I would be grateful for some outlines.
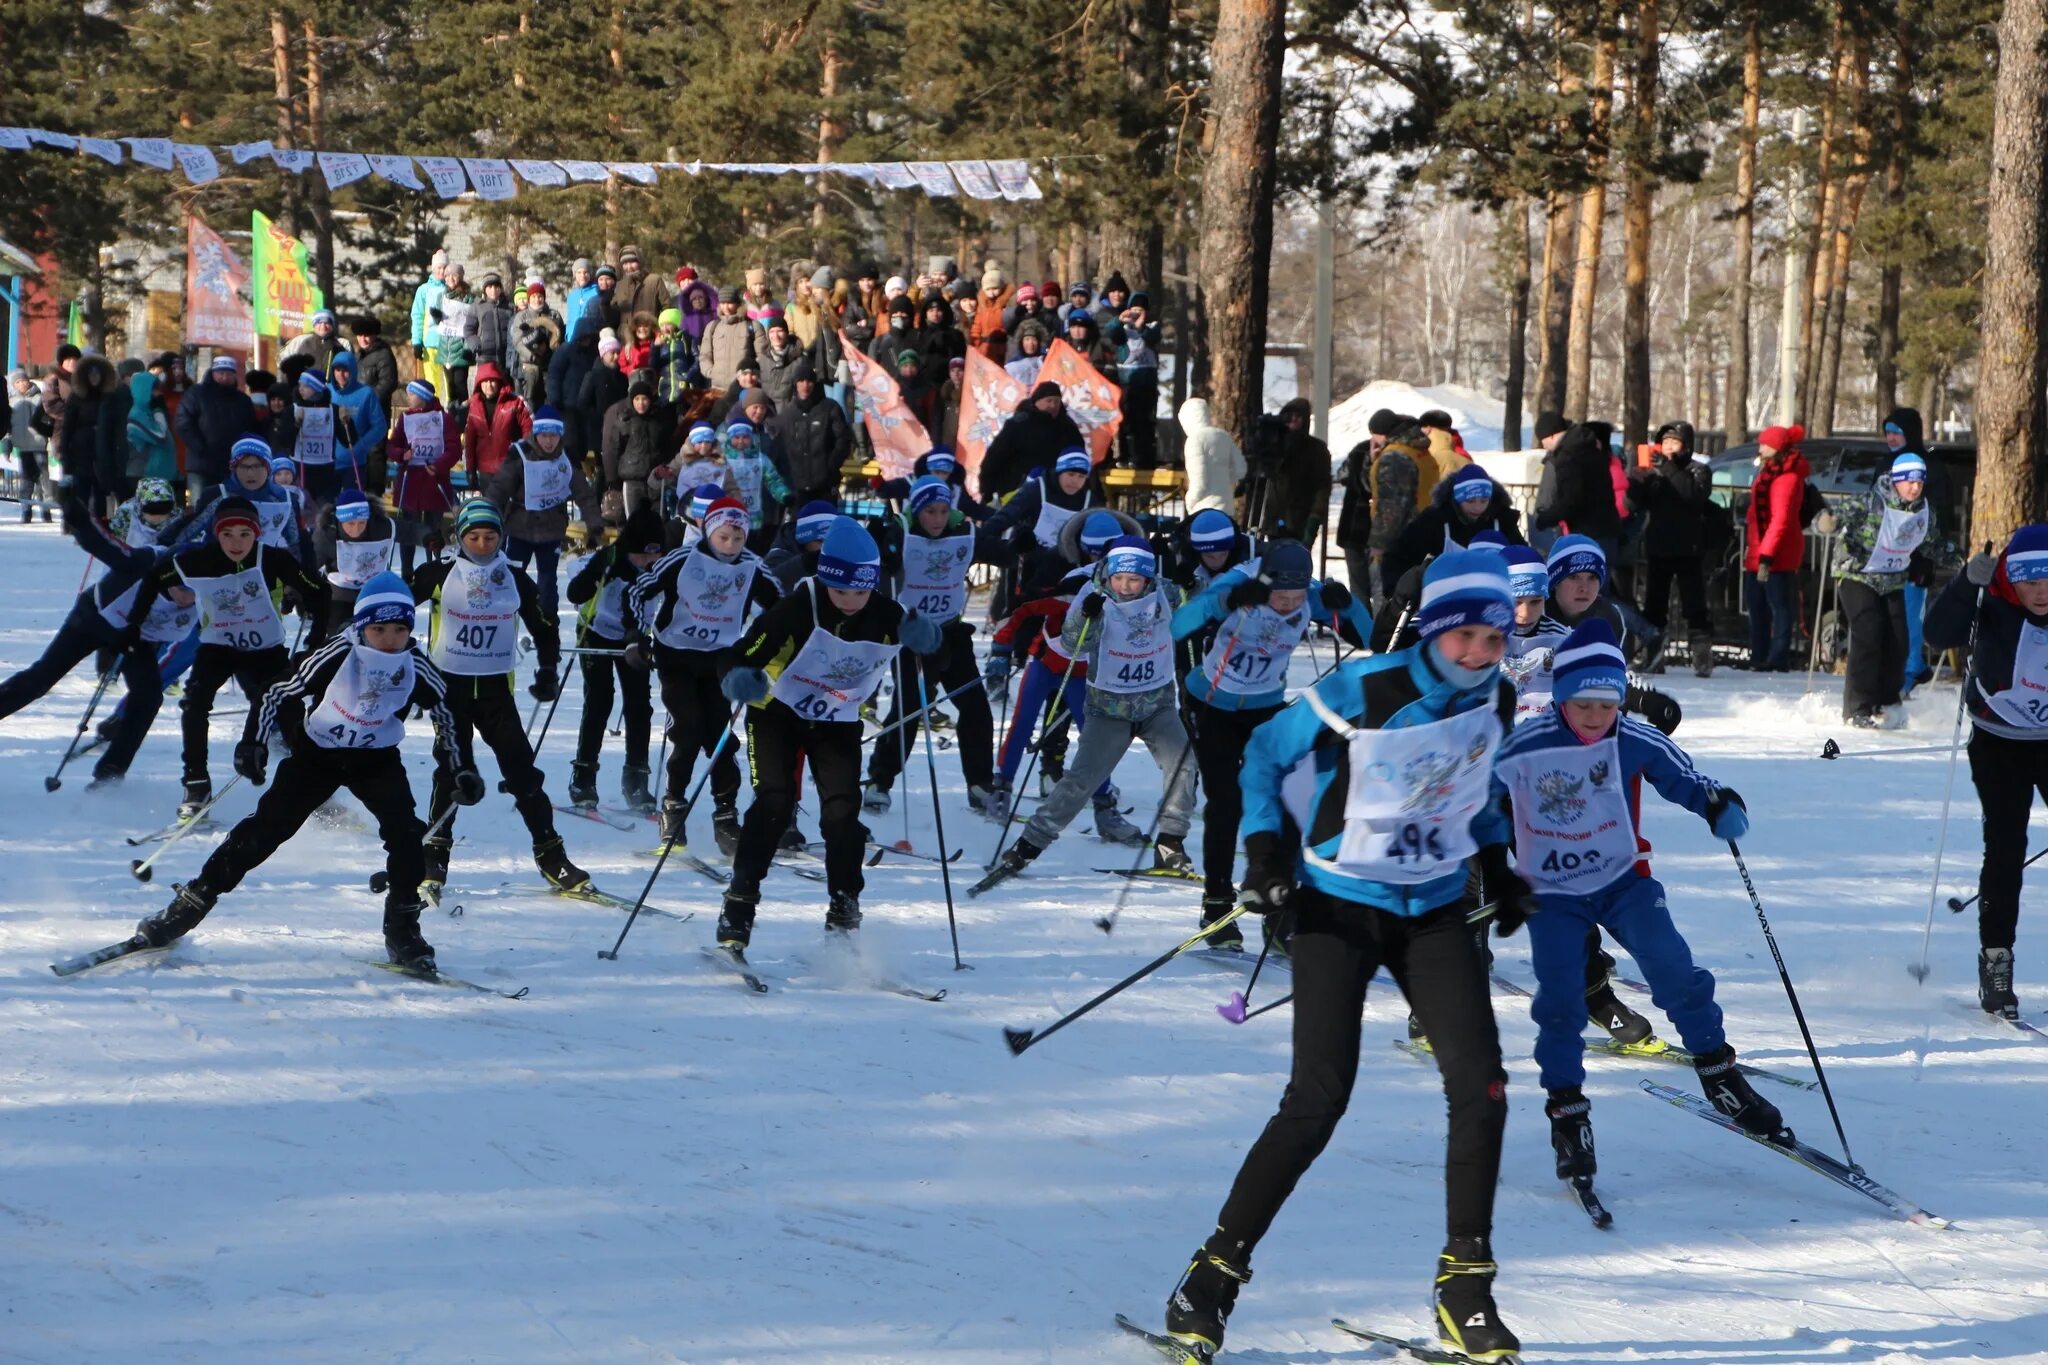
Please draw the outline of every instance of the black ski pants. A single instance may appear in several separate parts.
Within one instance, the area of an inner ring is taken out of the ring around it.
[[[2036,792],[2048,801],[2048,742],[2009,739],[1974,728],[1968,747],[1971,776],[1980,800],[1984,854],[1978,882],[1980,946],[2012,949],[2015,942],[2027,848],[2028,824]]]
[[[544,773],[537,768],[509,676],[471,677],[446,675],[447,695],[463,752],[472,752],[474,739],[480,737],[496,757],[501,775],[501,789],[509,793],[537,848],[556,837],[552,807],[544,790]],[[436,768],[428,807],[437,816],[450,810],[455,798],[450,767],[445,762]],[[456,817],[452,814],[435,839],[445,848],[453,843]]]
[[[575,760],[576,765],[596,768],[616,697],[622,694],[626,767],[645,770],[649,765],[651,725],[651,685],[648,673],[618,657],[586,654],[578,658],[585,692]],[[590,633],[582,636],[581,647],[597,650],[624,649],[624,642]]]
[[[264,691],[286,671],[290,659],[284,645],[254,650],[240,650],[224,645],[203,643],[198,646],[192,667],[185,679],[182,705],[183,777],[187,783],[208,780],[209,724],[214,700],[221,686],[233,677],[253,707],[260,706]]]
[[[1204,795],[1202,860],[1204,877],[1204,897],[1235,897],[1234,867],[1242,809],[1240,771],[1245,750],[1254,729],[1281,709],[1272,706],[1250,710],[1225,710],[1191,698],[1188,708],[1193,718],[1195,755]]]
[[[867,833],[860,822],[859,782],[862,727],[858,721],[822,723],[805,720],[778,699],[747,709],[748,761],[754,797],[748,809],[733,862],[732,894],[745,898],[754,897],[795,811],[801,780],[801,766],[807,761],[817,795],[829,891],[857,895],[864,889],[863,860]]]
[[[1843,714],[1845,719],[1880,708],[1899,704],[1903,680],[1907,640],[1903,590],[1881,594],[1862,582],[1846,579],[1838,582],[1837,600],[1849,631],[1847,670],[1843,695]]]
[[[711,756],[731,717],[732,705],[720,692],[720,682],[730,667],[730,656],[722,652],[681,650],[657,643],[655,657],[667,719],[666,732],[668,747],[663,803],[678,806],[688,798],[698,755]],[[713,762],[708,780],[716,810],[735,806],[741,780],[733,742],[728,740]],[[644,733],[641,763],[646,762]]]
[[[898,652],[894,693],[884,726],[892,725],[919,706],[918,680],[921,669],[925,688],[925,700],[931,701],[974,682],[979,675],[973,649],[973,629],[964,620],[956,620],[943,627],[941,649],[929,656],[920,656],[907,649]],[[963,774],[969,786],[992,787],[994,771],[993,718],[984,688],[973,687],[950,701],[957,716],[956,732]],[[868,769],[869,780],[884,792],[890,790],[917,742],[924,717],[913,719],[900,730],[876,741]]]
[[[1292,1073],[1279,1108],[1248,1152],[1207,1245],[1211,1252],[1244,1267],[1288,1196],[1327,1143],[1348,1104],[1358,1068],[1362,1009],[1376,969],[1386,966],[1427,1032],[1443,1082],[1449,1117],[1445,1173],[1448,1237],[1489,1237],[1507,1110],[1506,1079],[1484,966],[1464,919],[1473,906],[1463,900],[1414,919],[1340,900],[1303,885],[1293,895],[1297,926],[1292,942],[1294,1004]]]
[[[311,814],[344,787],[359,799],[375,820],[386,854],[387,906],[414,904],[424,871],[423,838],[426,829],[418,816],[399,748],[325,749],[305,740],[281,762],[253,812],[235,825],[221,845],[208,857],[193,887],[214,898],[231,891],[300,829]]]
[[[103,649],[118,650],[123,681],[129,693],[129,705],[118,714],[108,747],[95,766],[95,776],[115,776],[125,773],[161,705],[162,686],[156,666],[156,646],[130,633],[114,631],[97,613],[74,608],[37,661],[0,683],[0,719],[10,716],[43,697],[84,659]]]
[[[1690,631],[1701,632],[1711,630],[1702,559],[1695,555],[1686,557],[1652,557],[1647,560],[1643,614],[1659,631],[1665,630],[1668,622],[1670,590],[1675,582],[1678,589],[1685,622]]]

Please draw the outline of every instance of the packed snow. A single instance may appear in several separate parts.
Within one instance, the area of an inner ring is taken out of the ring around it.
[[[170,850],[150,887],[131,879],[124,839],[167,822],[178,797],[176,710],[167,706],[125,787],[88,794],[89,761],[43,792],[93,689],[86,667],[0,728],[10,857],[0,967],[0,1282],[6,1285],[0,1361],[57,1362],[1130,1362],[1156,1358],[1110,1322],[1116,1311],[1153,1323],[1287,1075],[1288,1008],[1233,1028],[1215,1012],[1247,978],[1242,967],[1184,959],[1016,1059],[1000,1028],[1047,1023],[1191,932],[1198,888],[1097,873],[1133,860],[1075,828],[1024,876],[971,903],[963,894],[998,833],[967,813],[956,755],[937,755],[963,956],[975,970],[954,972],[937,868],[896,861],[868,872],[864,952],[893,975],[952,993],[935,1005],[869,989],[824,967],[821,886],[771,873],[752,952],[777,989],[757,998],[701,957],[717,908],[711,882],[672,866],[651,900],[694,921],[641,920],[616,963],[601,960],[624,916],[545,894],[504,796],[462,814],[449,902],[425,927],[448,972],[531,996],[518,1002],[413,983],[363,965],[381,953],[374,832],[311,824],[174,952],[58,980],[48,963],[122,937],[197,868],[217,834]],[[1689,713],[1677,736],[1706,771],[1743,792],[1756,823],[1744,849],[1814,1029],[1858,1159],[1875,1178],[1957,1223],[1946,1233],[1912,1226],[1781,1158],[1637,1092],[1642,1079],[1694,1088],[1690,1072],[1650,1060],[1589,1062],[1610,1231],[1596,1231],[1553,1178],[1525,1001],[1496,993],[1513,1100],[1495,1235],[1501,1308],[1534,1361],[1910,1362],[2048,1360],[2048,1193],[2040,1153],[2048,1048],[1974,1013],[1974,923],[1938,910],[1930,981],[1913,984],[1947,768],[1946,754],[1818,761],[1826,736],[1855,751],[1948,742],[1956,692],[1924,688],[1905,732],[1852,736],[1836,723],[1836,683],[1727,673],[1661,680]],[[1364,1057],[1352,1112],[1259,1251],[1225,1353],[1245,1365],[1332,1365],[1386,1358],[1327,1326],[1332,1315],[1419,1335],[1442,1217],[1443,1104],[1434,1071],[1394,1049],[1406,1011],[1384,980],[1366,1009]],[[1729,856],[1696,819],[1645,795],[1658,871],[1749,1062],[1801,1075],[1808,1063],[1782,987]],[[32,661],[69,607],[83,557],[52,528],[0,525],[0,672]],[[610,891],[638,893],[652,836],[564,817],[571,852]],[[937,847],[925,766],[916,756],[877,835]],[[1975,890],[1976,802],[1960,775],[1942,894]],[[1761,1082],[1808,1141],[1835,1145],[1821,1096]],[[542,755],[559,798],[582,692],[572,679]],[[1141,826],[1157,801],[1159,774],[1137,753],[1117,773]],[[2038,1004],[2048,958],[2021,934],[2021,1000]],[[214,774],[224,782],[236,718],[213,726]],[[429,742],[418,721],[406,750],[423,797]],[[1533,983],[1518,939],[1500,950],[1505,974]],[[1278,999],[1288,977],[1268,971],[1251,1001]],[[241,817],[258,795],[242,784],[219,813]],[[1113,936],[1094,922],[1125,896]]]

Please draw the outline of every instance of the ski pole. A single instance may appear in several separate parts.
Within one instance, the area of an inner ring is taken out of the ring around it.
[[[1023,795],[1035,770],[1042,745],[1051,733],[1064,703],[1066,689],[1073,680],[1070,671],[1084,648],[1089,628],[1092,623],[1084,619],[1077,641],[1074,657],[1070,659],[1067,673],[1059,674],[1039,727],[1037,738],[1027,744],[1029,754],[1020,782],[1012,791],[1006,818],[994,854],[985,866],[992,869],[1000,859],[1008,842],[1011,828],[1015,824]]]
[[[538,736],[532,740],[531,747],[537,758],[563,695],[567,688],[568,678],[564,677],[558,683],[555,696],[549,705]],[[573,650],[565,650],[564,653],[587,654],[593,651]],[[581,666],[573,671],[580,677]]]
[[[97,707],[118,667],[118,662],[100,675],[95,690],[71,740],[55,771],[44,779],[45,791],[53,793],[61,788],[61,773],[76,754],[80,740],[85,736]]]
[[[1810,693],[1813,689],[1821,642],[1820,632],[1823,618],[1835,537],[1831,534],[1824,538],[1824,548],[1819,585],[1817,589],[1813,631],[1810,642],[1809,666],[1805,691]]]
[[[1243,1024],[1250,1016],[1246,1011],[1249,995],[1255,987],[1273,942],[1271,934],[1267,934],[1247,986],[1241,991],[1234,991],[1229,1002],[1215,1007],[1219,1015],[1233,1024]]]
[[[1825,760],[1849,758],[1886,757],[1949,752],[1951,745],[1926,745],[1884,749],[1842,750],[1834,739],[1829,739],[1824,742],[1819,757]]]
[[[623,657],[626,652],[624,648],[605,648],[563,647],[560,651],[562,655],[613,658]]]
[[[1119,890],[1112,912],[1095,920],[1097,927],[1107,934],[1113,933],[1114,927],[1144,861],[1147,850],[1154,850],[1155,859],[1157,833],[1172,791],[1178,780],[1193,749],[1193,742],[1189,737],[1169,777],[1137,858]]]
[[[1279,999],[1268,1003],[1255,1010],[1249,1011],[1241,1022],[1246,1022],[1279,1008],[1291,1002],[1294,998],[1294,993],[1290,992]]]
[[[1851,1169],[1860,1173],[1862,1169],[1853,1159],[1844,1128],[1809,1028],[1778,945],[1736,841],[1730,839],[1728,844],[1742,881],[1751,901],[1785,989],[1843,1149],[1845,1161]]]
[[[599,950],[598,957],[615,962],[624,941],[636,920],[677,842],[664,840],[655,865],[635,902],[613,948],[609,951]],[[710,760],[690,792],[681,812],[681,821],[686,822],[690,812],[710,778],[712,769],[733,733],[733,727],[746,703],[742,702],[736,705],[710,756]]]
[[[1208,926],[1203,927],[1184,941],[1043,1029],[1005,1027],[1003,1032],[1006,1043],[1013,1055],[1020,1055],[1026,1050],[1163,967],[1178,956],[1202,943],[1225,925],[1231,924],[1249,911],[1249,905],[1240,905]]]
[[[1959,680],[1958,695],[1933,874],[1931,881],[1921,955],[1918,962],[1909,965],[1908,971],[1923,986],[1930,973],[1931,935],[1933,926],[1950,809],[1967,705],[1969,671],[1973,666],[1975,641],[1982,610],[1984,587],[1979,585],[1966,648],[1963,675]],[[1989,553],[1991,545],[1987,540],[1984,553]]]
[[[903,715],[864,738],[863,744],[873,743],[893,732],[915,723],[939,706],[985,684],[985,678],[978,677],[973,681],[941,695],[937,699],[913,712]]]
[[[1947,903],[1950,910],[1955,913],[1962,913],[1981,898],[1981,893],[1970,895],[1967,900],[1957,897],[1950,897]],[[2022,871],[2048,854],[2048,847],[2030,856],[2022,866]]]
[[[899,847],[905,851],[914,851],[914,846],[911,839],[907,775],[907,731],[899,727],[897,731],[898,763],[897,774],[905,783],[905,799],[901,805],[903,836]],[[909,701],[904,673],[904,656],[909,651],[899,650],[894,702],[895,707],[899,712],[907,709]],[[918,673],[921,710],[925,689],[925,682],[921,666],[913,662],[908,666]],[[947,851],[941,834],[939,851],[942,858]],[[931,726],[928,722],[923,728],[926,739],[930,739]]]
[[[154,863],[175,844],[203,821],[218,802],[241,781],[240,773],[231,779],[199,809],[186,819],[180,822],[177,829],[145,859],[131,860],[131,873],[139,880],[146,883],[152,880]]]
[[[948,847],[944,833],[942,806],[939,796],[932,728],[927,724],[923,732],[929,779],[932,795],[939,861],[946,903],[955,970],[970,970],[970,966],[962,962],[959,951],[957,925],[948,859]],[[914,662],[911,667],[917,672],[920,706],[926,705],[927,686],[922,665]],[[906,782],[906,821],[908,807]]]

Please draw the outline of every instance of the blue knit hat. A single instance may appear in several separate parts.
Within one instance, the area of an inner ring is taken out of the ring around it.
[[[1148,542],[1139,536],[1122,535],[1111,541],[1103,554],[1102,563],[1104,576],[1122,573],[1139,574],[1149,579],[1156,577],[1158,565],[1156,554]]]
[[[1624,699],[1628,682],[1626,662],[1612,629],[1603,618],[1592,617],[1573,628],[1558,647],[1553,658],[1552,698],[1559,703],[1575,699],[1620,702]]]
[[[1504,561],[1499,554],[1485,550],[1453,549],[1438,555],[1424,572],[1422,596],[1416,613],[1418,635],[1425,641],[1459,627],[1484,625],[1506,632],[1513,620],[1513,603]]]
[[[1112,513],[1099,509],[1088,513],[1083,522],[1079,538],[1083,551],[1091,555],[1096,555],[1123,533],[1123,526]]]
[[[272,456],[268,443],[259,437],[245,436],[235,441],[231,449],[231,465],[245,458],[260,458],[267,466]]]
[[[377,623],[396,621],[414,622],[416,614],[416,605],[413,595],[401,575],[387,570],[373,575],[358,590],[352,613],[352,624],[359,627]]]
[[[1495,485],[1484,469],[1474,463],[1453,476],[1452,495],[1454,501],[1462,502],[1472,500],[1492,498]]]
[[[717,434],[714,428],[707,424],[699,423],[691,426],[686,439],[686,444],[709,443],[716,443]]]
[[[958,467],[958,462],[955,456],[945,448],[935,448],[926,455],[924,463],[929,473],[942,476],[952,474]]]
[[[544,404],[533,414],[532,429],[534,435],[551,434],[558,436],[565,436],[566,428],[564,420],[554,407]]]
[[[2008,581],[2015,583],[2048,579],[2048,525],[2034,524],[2017,529],[2005,550],[2003,557]]]
[[[907,499],[908,510],[914,514],[927,506],[937,503],[951,506],[951,488],[943,479],[930,475],[924,475],[913,481]]]
[[[800,544],[819,542],[824,539],[834,520],[840,515],[835,505],[825,500],[815,500],[804,505],[798,512],[795,524],[795,539]]]
[[[1547,561],[1547,570],[1550,586],[1553,591],[1562,579],[1575,573],[1590,572],[1597,574],[1604,589],[1607,581],[1607,564],[1605,552],[1598,542],[1584,535],[1572,534],[1560,538],[1553,547]]]
[[[291,473],[296,475],[298,465],[292,456],[272,454],[269,458],[268,462],[273,476],[282,473]]]
[[[691,490],[687,519],[699,524],[708,510],[713,503],[726,496],[725,490],[721,484],[707,484],[697,486]]]
[[[1086,449],[1077,448],[1062,452],[1054,462],[1054,473],[1076,472],[1087,473],[1092,469],[1092,461]]]
[[[1490,550],[1499,553],[1504,553],[1510,544],[1505,534],[1497,530],[1491,528],[1474,533],[1466,548]]]
[[[1895,484],[1902,481],[1916,481],[1925,482],[1928,470],[1924,457],[1911,451],[1902,451],[1896,456],[1889,469],[1887,477],[1891,483]]]
[[[725,432],[728,441],[743,436],[751,437],[755,435],[755,429],[751,423],[743,420],[735,420],[727,424]]]
[[[875,541],[866,529],[850,518],[842,516],[835,520],[827,532],[818,559],[816,578],[829,587],[845,590],[874,590],[880,584],[880,553]]]
[[[356,489],[347,489],[338,494],[334,507],[334,514],[337,522],[354,521],[367,521],[370,516],[370,505],[365,494]]]
[[[406,392],[410,395],[425,401],[436,401],[438,396],[433,385],[422,379],[416,379],[406,384]]]
[[[1190,544],[1198,553],[1227,550],[1235,543],[1238,529],[1229,514],[1219,509],[1209,508],[1196,513],[1188,522],[1188,537]]]
[[[1306,547],[1296,541],[1283,539],[1268,543],[1259,559],[1259,575],[1270,587],[1280,590],[1304,590],[1309,587],[1313,576],[1313,560]]]
[[[1515,599],[1548,597],[1550,585],[1544,557],[1526,545],[1509,545],[1502,554],[1507,567],[1511,593]]]
[[[472,498],[462,504],[456,515],[456,530],[458,538],[477,527],[484,527],[502,532],[503,528],[502,517],[494,505],[484,498]]]

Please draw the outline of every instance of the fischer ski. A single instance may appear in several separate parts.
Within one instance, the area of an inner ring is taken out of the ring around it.
[[[700,949],[703,955],[727,971],[736,974],[754,993],[768,993],[771,987],[752,970],[742,951],[738,949],[713,946],[705,946]]]
[[[558,812],[607,825],[621,831],[631,831],[637,829],[641,821],[612,815],[600,807],[584,807],[557,804],[553,808]]]
[[[1202,882],[1206,879],[1200,871],[1183,871],[1155,867],[1138,869],[1122,868],[1096,868],[1091,870],[1100,875],[1114,875],[1136,880],[1166,880],[1196,882]]]
[[[464,989],[514,1000],[523,999],[528,996],[530,988],[522,986],[517,991],[507,991],[452,976],[435,969],[412,967],[371,959],[362,959],[367,965],[424,983]]]
[[[138,936],[50,964],[52,972],[60,977],[73,976],[109,962],[133,955],[168,951],[172,944],[152,945]]]
[[[1419,1339],[1411,1339],[1383,1333],[1361,1327],[1340,1318],[1332,1318],[1332,1325],[1341,1331],[1365,1341],[1391,1346],[1428,1365],[1517,1365],[1522,1360],[1519,1352],[1495,1355],[1483,1360]]]
[[[630,913],[634,908],[634,901],[587,885],[574,889],[550,888],[550,893],[557,897],[606,907]],[[679,922],[686,922],[694,918],[694,912],[675,912],[644,903],[639,908],[641,913],[670,919]]]
[[[1957,1002],[1954,1006],[1956,1012],[1972,1020],[1987,1020],[2004,1025],[2038,1042],[2048,1042],[2048,1032],[2022,1017],[1987,1011]]]
[[[1640,1085],[1645,1093],[1692,1113],[1720,1127],[1767,1148],[1846,1188],[1876,1202],[1900,1218],[1920,1226],[1942,1229],[1950,1227],[1949,1221],[1925,1210],[1869,1177],[1859,1168],[1849,1166],[1795,1138],[1784,1143],[1749,1133],[1700,1096],[1644,1080]]]
[[[1215,1358],[1207,1349],[1143,1328],[1120,1312],[1114,1318],[1119,1327],[1149,1344],[1173,1365],[1211,1365]]]
[[[1692,1068],[1696,1061],[1693,1053],[1654,1037],[1641,1043],[1623,1044],[1611,1038],[1590,1038],[1586,1044],[1588,1050],[1602,1052],[1609,1055],[1659,1061]],[[1739,1062],[1736,1069],[1746,1075],[1809,1091],[1818,1089],[1817,1081],[1804,1079]]]

